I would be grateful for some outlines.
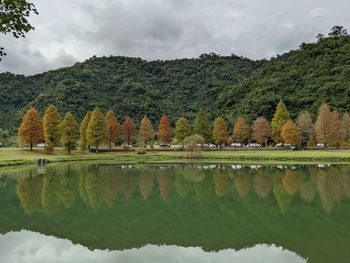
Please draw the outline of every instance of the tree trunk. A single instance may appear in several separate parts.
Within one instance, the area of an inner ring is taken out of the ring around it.
[[[109,148],[111,151],[112,145],[112,139],[110,137],[109,142]]]
[[[30,149],[32,152],[33,148],[33,142],[31,140],[30,145]]]
[[[100,152],[98,150],[98,143],[96,146],[96,153]]]

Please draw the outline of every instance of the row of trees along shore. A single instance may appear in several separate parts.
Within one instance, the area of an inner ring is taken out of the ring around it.
[[[238,117],[234,123],[232,135],[229,135],[227,122],[221,117],[217,117],[211,126],[206,113],[199,111],[192,127],[187,118],[182,117],[177,120],[174,129],[172,129],[169,118],[165,113],[161,118],[156,132],[150,120],[145,115],[138,128],[130,116],[125,117],[123,124],[119,123],[113,111],[109,110],[105,115],[97,106],[93,111],[87,112],[80,126],[71,112],[66,113],[63,119],[55,106],[51,105],[46,109],[42,120],[37,110],[30,108],[24,116],[18,131],[19,140],[24,144],[29,144],[31,151],[34,143],[46,142],[48,151],[53,151],[54,147],[62,143],[69,153],[79,145],[83,151],[93,146],[98,150],[101,145],[108,145],[111,150],[113,144],[123,141],[128,146],[138,138],[144,147],[155,139],[164,144],[170,144],[175,138],[175,142],[183,145],[190,138],[202,143],[212,142],[219,145],[235,142],[244,144],[253,141],[266,146],[270,143],[302,144],[309,147],[315,147],[318,142],[333,147],[350,146],[350,115],[346,112],[342,116],[335,110],[331,111],[330,107],[325,103],[322,104],[315,122],[307,111],[301,112],[296,120],[292,120],[284,103],[280,101],[276,107],[276,111],[270,123],[265,117],[259,117],[250,125],[243,116]]]

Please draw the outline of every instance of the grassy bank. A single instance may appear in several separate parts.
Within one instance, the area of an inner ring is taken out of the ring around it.
[[[35,164],[38,158],[43,158],[47,159],[51,162],[84,161],[93,161],[102,160],[122,163],[129,162],[190,162],[194,161],[199,162],[216,162],[220,163],[237,162],[255,162],[278,163],[316,163],[320,162],[325,163],[350,163],[350,150],[334,150],[296,151],[294,152],[286,150],[275,151],[271,150],[251,150],[229,151],[204,151],[193,156],[189,156],[186,152],[172,151],[161,151],[163,152],[152,151],[140,155],[133,151],[123,152],[108,152],[96,154],[96,153],[76,151],[68,155],[63,149],[57,148],[53,154],[48,154],[39,148],[32,151],[15,148],[4,148],[0,150],[0,166],[8,166],[28,164]]]

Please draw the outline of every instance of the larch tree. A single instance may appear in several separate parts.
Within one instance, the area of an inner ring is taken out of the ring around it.
[[[141,121],[139,133],[139,135],[141,139],[144,146],[147,146],[147,142],[153,138],[154,134],[154,132],[152,124],[150,120],[145,116],[144,117]]]
[[[60,114],[57,109],[54,105],[50,105],[45,111],[43,119],[43,125],[45,142],[49,144],[51,143],[53,148],[60,140],[61,134],[60,125],[62,121],[62,119]]]
[[[123,124],[123,133],[124,141],[127,142],[127,146],[129,147],[130,141],[134,139],[136,135],[136,126],[134,122],[130,116],[127,116],[124,121]]]
[[[115,115],[113,111],[111,110],[109,110],[106,115],[107,131],[108,133],[109,149],[113,148],[112,147],[112,143],[114,143],[118,141],[121,131],[121,127],[117,120]]]
[[[261,144],[265,144],[266,147],[267,145],[267,141],[269,137],[271,134],[271,126],[269,121],[264,117],[259,117],[253,122],[252,129],[252,137],[257,143]]]
[[[300,127],[302,136],[301,135],[301,139],[302,143],[307,143],[308,146],[312,147],[316,146],[316,142],[315,144],[316,138],[315,125],[312,121],[312,118],[309,112],[308,111],[304,111],[299,114],[297,121],[296,121],[298,126]]]
[[[218,144],[226,143],[228,138],[227,124],[226,124],[225,120],[221,117],[217,117],[214,121],[213,134],[212,136],[214,140],[215,144],[220,145]]]
[[[272,138],[276,144],[282,142],[281,132],[284,125],[290,118],[289,113],[285,105],[282,100],[280,100],[276,108],[276,110],[271,123],[271,131]]]
[[[92,112],[90,111],[88,111],[84,117],[81,123],[80,128],[80,147],[82,151],[85,151],[87,149],[87,143],[86,134],[89,122],[91,118]],[[88,147],[89,148],[90,148],[90,144]]]
[[[327,144],[329,136],[328,135],[330,126],[331,112],[329,106],[325,103],[323,103],[319,109],[319,111],[315,125],[316,137],[318,143],[320,143]]]
[[[71,151],[71,150],[76,149],[76,145],[78,140],[79,140],[79,125],[71,112],[67,112],[69,113],[66,113],[62,122],[60,126],[62,142],[68,153],[69,155]]]
[[[302,132],[299,126],[296,125],[293,121],[289,120],[284,125],[282,129],[281,136],[284,142],[288,144],[300,144],[301,140]]]
[[[171,142],[172,140],[172,132],[171,130],[169,117],[165,114],[164,113],[160,120],[160,122],[158,128],[158,139],[159,139],[161,143],[167,144]]]
[[[201,110],[197,113],[196,118],[194,123],[193,132],[191,133],[202,135],[206,142],[209,142],[211,139],[210,125],[208,119],[207,115]]]
[[[107,140],[108,136],[107,126],[105,118],[99,107],[96,107],[94,111],[92,112],[91,116],[86,132],[86,137],[88,145],[92,145],[96,147],[96,151],[98,154],[98,147]]]
[[[341,141],[345,144],[349,145],[350,143],[350,116],[348,112],[345,112],[343,116],[341,122]]]
[[[43,139],[43,126],[42,121],[39,114],[34,108],[30,108],[26,113],[23,118],[22,123],[21,123],[18,131],[18,135],[21,142],[25,144],[30,144],[30,150],[34,149],[33,148],[33,143],[40,143]]]
[[[314,135],[315,137],[315,126],[313,122],[312,118],[309,112],[307,111],[303,111],[305,112],[300,113],[298,117],[296,122],[299,127],[301,128],[302,134],[302,142],[308,142]]]
[[[327,139],[329,146],[335,147],[339,147],[340,145],[341,135],[340,130],[341,132],[341,122],[340,117],[338,111],[334,110],[331,113],[329,127],[328,133],[327,135],[328,139]]]
[[[191,131],[188,120],[186,118],[182,117],[178,119],[175,125],[175,137],[177,141],[177,142],[182,144],[182,148],[184,148],[184,139],[190,135]]]
[[[243,144],[250,138],[250,126],[244,117],[239,117],[235,123],[233,130],[233,136],[234,140],[239,142]]]

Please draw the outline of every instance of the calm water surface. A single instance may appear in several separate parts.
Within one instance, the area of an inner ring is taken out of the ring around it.
[[[350,263],[350,165],[283,165],[277,166],[255,165],[174,165],[65,164],[36,168],[4,171],[0,171],[0,262],[166,262],[277,262],[281,263],[318,262]]]

